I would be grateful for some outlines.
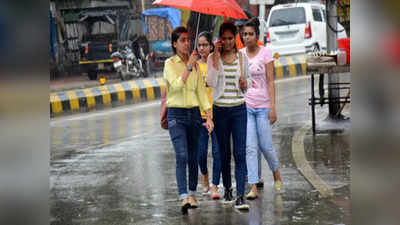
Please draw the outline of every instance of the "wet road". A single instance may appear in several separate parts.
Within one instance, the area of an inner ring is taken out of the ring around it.
[[[284,193],[275,195],[272,187],[273,179],[264,160],[262,165],[265,185],[256,201],[248,201],[251,207],[249,212],[241,212],[218,201],[211,200],[209,196],[197,195],[201,208],[190,211],[189,216],[181,216],[178,199],[175,175],[175,155],[167,132],[159,128],[159,102],[154,102],[117,108],[110,110],[51,119],[50,206],[50,224],[55,225],[146,224],[271,224],[350,224],[349,206],[350,154],[348,123],[331,125],[328,121],[320,123],[318,136],[312,137],[310,129],[304,137],[304,151],[310,165],[335,193],[334,198],[320,199],[317,191],[298,169],[292,155],[292,139],[296,131],[305,125],[311,124],[311,111],[307,103],[310,96],[310,78],[295,78],[290,80],[278,81],[276,85],[278,121],[273,128],[273,141],[281,166],[281,173],[284,183]],[[317,107],[317,121],[323,121],[327,115],[327,105],[322,108]],[[209,169],[213,159],[210,156]]]

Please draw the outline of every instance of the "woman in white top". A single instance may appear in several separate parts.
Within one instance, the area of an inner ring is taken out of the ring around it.
[[[246,139],[247,115],[244,95],[248,85],[247,81],[248,73],[248,60],[246,56],[236,50],[235,43],[236,28],[233,23],[223,23],[220,28],[219,33],[219,39],[216,44],[216,50],[208,57],[207,84],[213,88],[213,118],[221,159],[221,168],[223,183],[225,189],[224,198],[225,202],[232,202],[233,198],[232,194],[231,169],[230,165],[231,159],[231,145],[230,140],[231,134],[233,141],[233,152],[235,163],[235,176],[237,184],[237,195],[235,207],[239,209],[247,209],[250,207],[245,203],[244,196],[245,192],[246,166]]]

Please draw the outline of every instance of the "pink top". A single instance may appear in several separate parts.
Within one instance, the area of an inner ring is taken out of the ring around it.
[[[247,55],[249,59],[249,64],[250,78],[252,79],[252,83],[248,89],[245,97],[246,101],[246,105],[252,108],[270,108],[270,98],[269,96],[266,75],[266,67],[265,65],[273,60],[272,52],[266,48],[261,45],[257,55],[251,58],[246,53],[247,48],[243,48],[241,51]]]

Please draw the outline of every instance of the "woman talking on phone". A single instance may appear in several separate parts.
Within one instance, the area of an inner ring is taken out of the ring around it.
[[[219,39],[216,43],[216,50],[208,57],[207,84],[213,88],[212,99],[213,97],[213,119],[215,126],[215,130],[219,147],[221,159],[221,167],[224,189],[225,187],[224,199],[226,203],[233,202],[231,174],[231,146],[230,137],[233,136],[233,152],[235,164],[235,177],[237,185],[237,195],[235,203],[235,208],[240,209],[249,209],[249,205],[246,204],[244,199],[245,189],[245,182],[247,170],[246,167],[246,139],[247,115],[244,95],[247,89],[248,83],[247,79],[249,73],[247,56],[235,50],[235,42],[236,28],[233,23],[223,23],[219,30]]]

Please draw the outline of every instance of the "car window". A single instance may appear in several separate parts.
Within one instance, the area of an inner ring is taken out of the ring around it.
[[[314,21],[320,22],[324,21],[322,20],[322,16],[320,10],[321,9],[316,8],[312,8],[312,12]]]
[[[270,27],[277,26],[287,25],[296,24],[303,24],[306,22],[305,11],[303,7],[297,7],[295,8],[288,8],[276,10],[272,12],[269,25]]]
[[[327,21],[326,12],[326,10],[322,10],[323,14],[324,21]]]

